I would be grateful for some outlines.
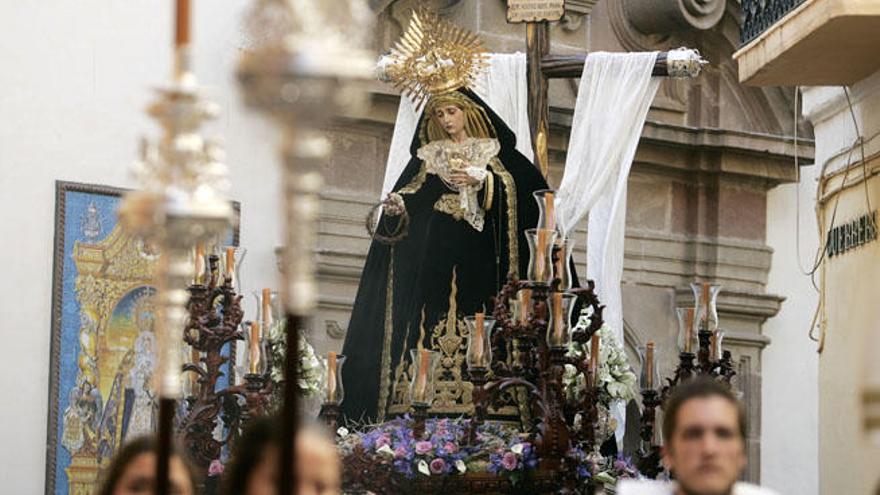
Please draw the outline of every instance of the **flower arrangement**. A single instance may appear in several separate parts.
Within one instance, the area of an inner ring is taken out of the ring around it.
[[[344,428],[339,429],[339,446],[343,456],[356,452],[358,447],[381,462],[390,463],[394,472],[408,478],[421,476],[459,475],[468,472],[487,472],[507,477],[514,483],[528,470],[536,468],[538,459],[534,448],[517,429],[493,423],[486,423],[477,428],[475,445],[463,445],[466,433],[470,423],[470,419],[438,419],[426,421],[424,438],[418,440],[414,437],[410,418],[402,417],[360,432],[350,432]]]
[[[301,395],[307,397],[320,396],[323,392],[323,388],[325,381],[325,365],[317,356],[313,347],[300,332],[299,339],[299,371],[298,384]],[[269,345],[272,361],[270,375],[277,391],[283,390],[284,372],[284,365],[286,353],[286,320],[282,319],[269,329]]]
[[[603,325],[598,331],[600,339],[599,361],[597,383],[599,390],[599,403],[607,409],[613,401],[620,400],[625,403],[635,399],[638,395],[636,376],[631,369],[625,352],[618,340],[607,325]],[[583,376],[577,373],[575,367],[566,364],[563,380],[567,398],[571,400],[579,400],[585,385]],[[590,353],[590,343],[582,344],[573,341],[568,351],[570,356],[582,358]],[[586,328],[589,324],[586,314],[583,312],[575,329]]]
[[[596,452],[588,453],[578,446],[569,451],[567,460],[578,479],[583,480],[591,479],[606,485],[614,485],[619,479],[636,478],[640,475],[630,457],[619,454],[613,457],[606,457]]]

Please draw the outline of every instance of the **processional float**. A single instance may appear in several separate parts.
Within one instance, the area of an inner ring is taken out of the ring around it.
[[[599,487],[583,473],[583,465],[599,447],[597,398],[598,330],[603,326],[602,307],[589,280],[584,287],[573,287],[571,272],[571,242],[558,233],[555,216],[556,204],[555,191],[547,190],[534,193],[540,213],[538,225],[526,232],[530,251],[527,280],[510,279],[495,299],[493,315],[479,313],[465,318],[469,331],[466,355],[467,371],[474,388],[474,415],[454,424],[428,418],[439,352],[421,348],[411,350],[414,369],[409,390],[411,414],[402,420],[393,420],[362,435],[352,447],[342,438],[345,470],[344,481],[346,488],[411,493],[445,490],[467,493],[574,493]],[[418,467],[422,475],[409,476],[394,467],[408,447],[382,437],[407,437],[417,444],[436,441],[436,431],[459,428],[456,449],[478,449],[485,439],[488,411],[502,394],[514,388],[525,393],[520,405],[532,419],[525,427],[517,453],[534,448],[534,467],[524,480],[483,472],[469,472],[466,465],[449,474],[444,462]],[[464,81],[473,80],[472,68],[482,66],[481,48],[474,35],[452,27],[429,12],[415,12],[412,23],[391,54],[380,59],[380,74],[420,104],[426,97],[424,86],[443,74]],[[546,119],[542,129],[540,113],[547,110],[546,91],[539,90],[548,77],[573,77],[583,70],[584,57],[552,57],[544,50],[530,49],[530,113],[537,164],[546,173]],[[655,347],[651,342],[642,354],[645,403],[643,436],[647,439],[639,454],[640,462],[655,477],[659,472],[658,446],[652,442],[654,410],[658,405]],[[688,332],[700,338],[699,368],[682,351],[683,360],[690,360],[663,391],[664,397],[674,385],[697,373],[717,373],[729,381],[732,371],[728,352],[716,361],[709,358],[709,338],[718,350],[710,329]],[[696,76],[704,62],[694,50],[683,49],[659,54],[654,75]],[[342,391],[332,386],[322,410],[325,421],[336,430]],[[382,241],[392,243],[403,238],[409,221],[404,212],[393,235],[379,237],[373,224],[378,207],[368,215],[368,231]],[[585,386],[575,401],[568,398],[563,381],[566,366],[573,367]],[[569,353],[570,343],[590,344],[591,356],[574,356]],[[572,326],[574,308],[582,308],[582,325]],[[456,72],[451,68],[469,55],[471,60]],[[533,46],[534,25],[529,25],[529,46]],[[705,310],[704,299],[698,299],[697,310]],[[452,39],[461,46],[450,48],[446,42]],[[513,359],[496,359],[492,356],[512,355]]]

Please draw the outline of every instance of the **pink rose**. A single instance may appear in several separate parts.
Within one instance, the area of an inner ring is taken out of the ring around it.
[[[210,463],[208,471],[208,476],[218,476],[224,472],[224,466],[217,458]]]
[[[446,452],[451,454],[457,452],[458,450],[457,445],[451,442],[447,442],[444,446],[444,448]]]
[[[517,463],[517,459],[515,454],[511,452],[506,452],[503,456],[501,462],[502,467],[509,471],[516,469]]]
[[[430,441],[418,441],[415,446],[415,450],[417,454],[424,455],[432,450],[433,446]]]
[[[382,434],[376,441],[375,445],[377,449],[383,447],[381,446],[389,445],[390,447],[391,441],[390,436],[386,435],[388,434]]]
[[[402,458],[406,456],[406,451],[405,446],[401,445],[396,448],[394,452],[395,458]]]
[[[441,458],[436,458],[431,461],[430,466],[430,471],[434,474],[439,474],[443,473],[446,466],[445,461]]]

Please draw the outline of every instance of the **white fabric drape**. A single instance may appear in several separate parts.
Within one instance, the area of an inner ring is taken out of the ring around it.
[[[587,278],[595,280],[598,296],[606,307],[603,317],[622,344],[623,340],[622,301],[620,284],[623,270],[627,180],[635,152],[648,110],[659,85],[659,79],[650,77],[658,53],[610,53],[596,52],[588,55],[579,86],[563,178],[559,189],[558,220],[564,233],[573,233],[576,224],[589,212],[587,243]]]
[[[517,139],[516,148],[531,161],[533,157],[527,111],[527,92],[526,57],[524,53],[518,52],[513,54],[501,53],[491,54],[488,70],[484,71],[478,79],[474,90],[505,122],[516,135]],[[388,157],[381,198],[385,197],[391,190],[411,157],[410,150],[411,141],[416,129],[418,118],[413,104],[408,98],[402,97],[400,103]]]

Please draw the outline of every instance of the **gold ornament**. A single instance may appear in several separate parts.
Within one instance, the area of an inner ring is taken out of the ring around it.
[[[451,92],[459,88],[472,86],[480,72],[488,66],[486,51],[477,35],[443,20],[437,14],[423,8],[414,11],[408,27],[401,38],[392,49],[386,70],[387,76],[394,86],[411,99],[419,109],[427,98]]]

